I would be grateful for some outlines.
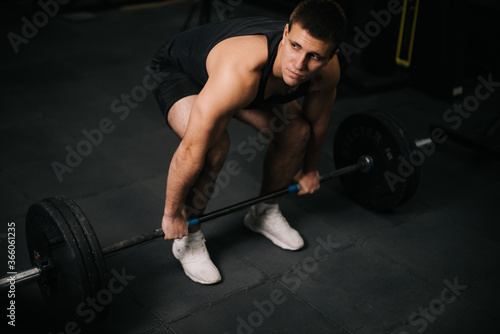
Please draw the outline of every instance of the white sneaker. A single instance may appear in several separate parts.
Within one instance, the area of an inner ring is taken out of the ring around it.
[[[222,279],[217,268],[211,260],[205,244],[205,239],[201,231],[195,233],[191,233],[183,238],[174,240],[172,248],[174,257],[180,261],[186,275],[192,280],[198,283],[205,284],[213,284],[218,282]]]
[[[255,232],[260,233],[269,239],[276,245],[284,249],[291,250],[297,250],[303,247],[304,243],[303,239],[297,231],[291,227],[287,221],[282,215],[277,205],[271,205],[260,214],[258,212],[257,206],[252,206],[244,219],[244,225],[251,230]]]

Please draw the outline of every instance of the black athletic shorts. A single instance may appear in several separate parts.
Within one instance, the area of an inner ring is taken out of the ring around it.
[[[162,66],[161,70],[157,72],[153,75],[159,84],[154,93],[162,113],[167,121],[167,116],[170,109],[176,102],[185,97],[192,95],[196,95],[200,93],[203,87],[193,79],[190,76],[174,66]]]

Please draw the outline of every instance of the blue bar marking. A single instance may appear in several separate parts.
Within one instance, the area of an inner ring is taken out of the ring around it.
[[[288,189],[290,193],[294,192],[298,192],[300,190],[300,186],[297,184],[293,184],[295,185],[290,185],[288,188]]]
[[[186,222],[188,222],[188,225],[189,227],[194,226],[199,224],[199,219],[197,218],[194,218],[190,219]]]

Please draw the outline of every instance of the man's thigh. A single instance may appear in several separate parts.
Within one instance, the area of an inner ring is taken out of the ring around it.
[[[176,102],[174,104],[170,109],[167,114],[167,123],[176,134],[181,138],[183,138],[186,131],[190,116],[192,108],[197,97],[197,95],[191,95],[186,97],[182,98]]]
[[[160,109],[168,124],[181,138],[184,135],[192,106],[196,97],[203,87],[199,84],[187,74],[178,69],[173,66],[167,66],[160,71],[156,73],[159,83],[158,87],[155,91],[155,96],[159,105]]]

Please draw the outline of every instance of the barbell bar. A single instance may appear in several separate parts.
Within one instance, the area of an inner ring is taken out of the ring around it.
[[[108,276],[104,257],[121,250],[165,235],[161,228],[101,248],[94,231],[84,213],[74,201],[63,197],[53,197],[33,204],[28,211],[26,222],[26,232],[30,257],[33,267],[0,279],[0,289],[9,288],[13,279],[18,283],[26,283],[36,279],[46,299],[57,307],[66,309],[71,308],[63,299],[75,289],[79,287],[73,306],[84,300],[93,296],[107,286]],[[337,169],[320,176],[320,183],[340,176],[348,195],[366,207],[375,211],[384,212],[409,199],[415,191],[419,180],[419,166],[414,166],[414,171],[408,175],[398,177],[405,180],[395,184],[388,184],[387,173],[397,175],[398,161],[408,160],[412,152],[423,146],[433,145],[432,139],[426,138],[417,140],[411,139],[407,132],[400,123],[386,113],[370,111],[366,113],[352,115],[344,120],[337,130],[334,143],[334,160]],[[189,227],[200,224],[268,200],[299,191],[301,186],[294,184],[272,193],[250,199],[188,220]]]
[[[201,216],[196,218],[187,219],[188,226],[194,226],[220,217],[268,200],[299,191],[300,187],[299,184],[294,184],[289,186],[268,194],[243,201]],[[164,237],[163,229],[159,228],[148,234],[142,234],[132,238],[117,242],[102,249],[104,256],[132,246],[160,237]],[[334,170],[324,175],[320,176],[320,182],[323,182],[344,174],[359,170],[367,173],[371,168],[373,162],[369,156],[361,156],[356,164],[344,167],[338,170]]]
[[[288,194],[300,191],[300,184],[294,184],[271,193],[243,201],[201,216],[196,218],[187,219],[188,226],[194,226],[240,210],[262,202]],[[101,250],[103,257],[132,246],[140,244],[164,236],[163,229],[159,228],[149,233],[143,234],[124,240],[112,244],[105,247]],[[373,162],[369,156],[362,156],[356,164],[344,167],[338,170],[334,170],[324,175],[320,176],[320,183],[342,175],[358,170],[364,172],[368,172],[372,167]],[[45,266],[41,268],[34,267],[18,272],[14,276],[17,283],[28,282],[39,278],[43,270],[48,270],[52,266]],[[6,276],[0,279],[0,288],[4,288],[10,284],[11,276]],[[49,240],[49,245],[53,246],[64,242],[63,238],[57,237]]]
[[[238,211],[256,204],[292,193],[298,192],[301,186],[297,183],[268,194],[246,200],[195,218],[188,219],[187,222],[189,227],[197,225]],[[144,243],[151,240],[164,236],[163,230],[159,228],[149,233],[143,234],[108,245],[101,250],[102,254],[106,256],[132,246]],[[373,167],[373,161],[370,156],[361,156],[356,164],[350,165],[337,170],[333,170],[320,176],[320,182],[324,182],[342,175],[358,171],[365,173],[369,172]],[[38,278],[43,270],[50,269],[51,265],[43,268],[34,267],[18,272],[14,275],[16,283],[28,282]],[[8,286],[12,276],[5,276],[0,279],[0,288],[4,288]],[[430,144],[431,139],[421,139],[416,145],[417,147]],[[63,238],[54,238],[48,244],[55,245],[63,242]]]

